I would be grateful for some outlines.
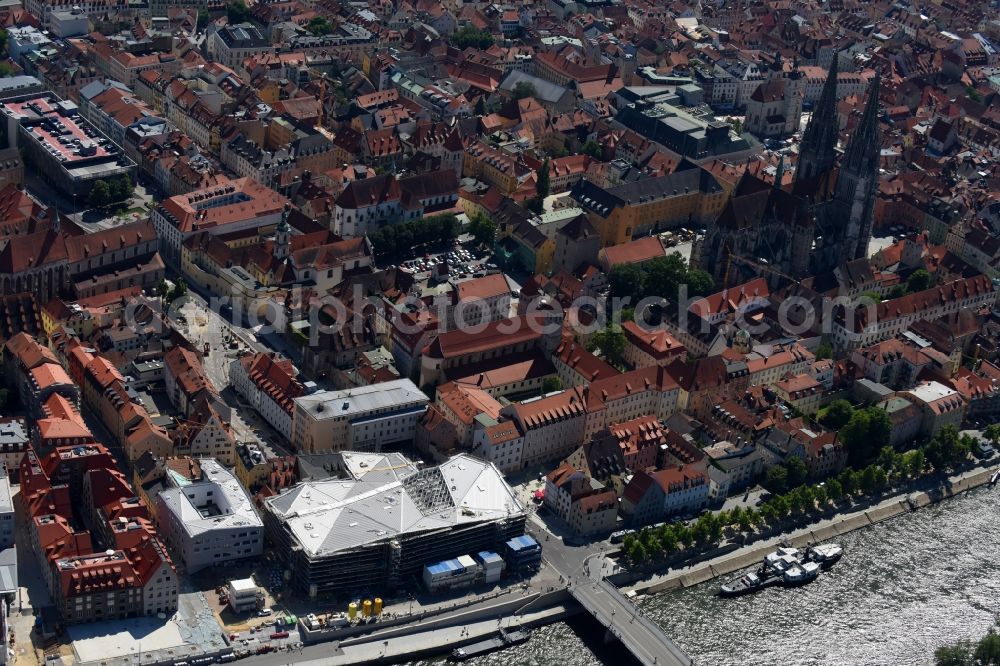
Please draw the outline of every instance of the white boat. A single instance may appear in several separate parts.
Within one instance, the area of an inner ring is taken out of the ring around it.
[[[806,561],[807,562],[797,563],[788,568],[783,574],[782,580],[787,585],[792,586],[805,584],[815,579],[819,575],[820,567],[819,563]]]
[[[803,552],[796,548],[782,547],[764,557],[764,570],[780,579],[783,584],[791,586],[804,584],[816,579],[822,566],[818,563],[810,560],[809,552]]]
[[[833,543],[828,543],[810,547],[807,552],[808,559],[825,567],[829,567],[841,558],[844,552],[840,545]]]
[[[990,478],[989,483],[991,487],[997,484],[998,480],[1000,480],[1000,469],[999,469],[993,473]]]
[[[802,554],[798,549],[794,548],[781,547],[765,556],[763,563],[766,570],[776,575],[781,575],[792,566],[803,560]]]

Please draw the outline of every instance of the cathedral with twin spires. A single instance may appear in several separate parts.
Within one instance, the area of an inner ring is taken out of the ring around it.
[[[748,172],[743,175],[722,212],[708,228],[704,239],[695,249],[691,262],[712,274],[718,284],[728,286],[741,283],[755,276],[765,276],[772,284],[828,272],[846,262],[865,257],[872,232],[880,156],[879,101],[879,80],[877,76],[871,82],[864,111],[837,166],[837,100],[838,58],[834,57],[822,94],[803,136],[792,184],[783,188],[784,162],[779,163],[774,183],[769,183]]]

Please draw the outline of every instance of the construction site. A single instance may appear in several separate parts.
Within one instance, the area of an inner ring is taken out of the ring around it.
[[[501,549],[504,543],[525,533],[525,510],[506,481],[493,465],[462,454],[439,466],[420,469],[399,453],[375,454],[344,452],[330,472],[338,477],[304,483],[283,494],[265,500],[262,512],[265,530],[291,575],[291,586],[310,597],[346,598],[352,595],[391,596],[399,589],[419,587],[423,566],[470,553]]]

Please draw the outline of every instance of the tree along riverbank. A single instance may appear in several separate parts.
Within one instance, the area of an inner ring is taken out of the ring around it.
[[[695,553],[687,551],[679,553],[669,560],[633,567],[612,577],[613,582],[641,593],[649,593],[693,585],[757,564],[763,556],[777,545],[786,542],[794,546],[801,546],[830,540],[840,535],[892,518],[989,483],[990,478],[996,467],[987,468],[977,467],[950,477],[935,480],[922,478],[889,497],[854,504],[849,511],[823,517],[805,516],[796,523],[789,523],[785,529],[776,528],[765,532],[755,532],[756,538],[748,543],[731,543],[711,548],[706,547]]]

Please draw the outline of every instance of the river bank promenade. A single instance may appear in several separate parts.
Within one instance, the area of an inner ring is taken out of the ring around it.
[[[540,595],[530,595],[519,608],[512,608],[511,600],[495,600],[474,605],[453,615],[445,615],[422,622],[386,628],[344,640],[305,645],[300,651],[272,653],[250,657],[240,662],[264,666],[277,666],[291,662],[316,666],[345,666],[364,663],[389,663],[410,660],[424,655],[437,654],[495,635],[499,630],[533,627],[554,623],[584,611],[562,587]],[[997,465],[986,468],[976,468],[948,478],[940,486],[895,495],[856,510],[819,520],[796,530],[763,540],[707,560],[629,581],[621,574],[612,577],[626,593],[648,594],[691,586],[755,565],[768,552],[784,542],[797,546],[832,540],[840,535],[893,518],[987,484]],[[562,552],[561,542],[551,542],[550,556]]]
[[[798,547],[831,540],[840,535],[893,518],[989,483],[990,476],[997,470],[996,464],[986,468],[975,468],[953,476],[936,488],[894,495],[869,506],[820,520],[795,530],[753,543],[710,559],[671,569],[663,573],[648,575],[638,579],[623,574],[612,578],[622,589],[640,594],[648,594],[696,585],[718,577],[753,566],[780,544],[785,543]]]
[[[507,617],[476,620],[453,626],[410,626],[409,632],[375,633],[350,641],[316,644],[291,652],[276,652],[243,659],[239,663],[260,666],[284,666],[289,663],[314,666],[346,666],[371,663],[392,663],[411,660],[427,655],[439,654],[496,635],[500,629],[511,630],[556,623],[583,611],[568,598],[565,603],[559,603],[534,611],[528,611]]]

